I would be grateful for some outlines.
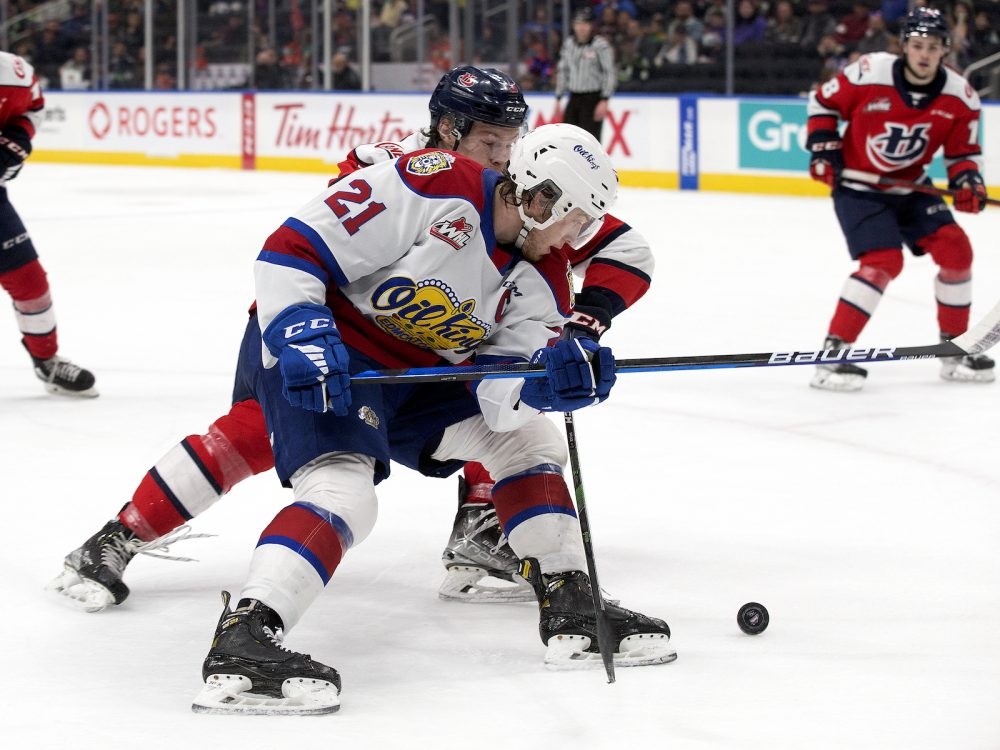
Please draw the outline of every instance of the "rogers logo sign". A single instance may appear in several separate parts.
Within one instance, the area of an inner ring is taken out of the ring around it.
[[[184,138],[209,139],[217,135],[218,128],[215,122],[216,111],[214,107],[168,106],[109,106],[101,101],[93,106],[88,114],[88,125],[94,138],[101,141],[109,136],[151,138]]]

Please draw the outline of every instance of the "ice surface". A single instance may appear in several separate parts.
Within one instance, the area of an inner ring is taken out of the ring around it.
[[[609,402],[576,415],[586,489],[602,585],[626,604],[669,620],[680,657],[671,665],[620,671],[613,686],[598,671],[554,673],[544,669],[534,606],[445,604],[435,596],[454,506],[455,481],[428,480],[399,468],[380,489],[381,517],[368,540],[350,552],[327,591],[288,638],[288,644],[340,669],[345,684],[340,714],[321,718],[204,717],[189,712],[225,589],[239,590],[257,534],[290,496],[270,474],[246,482],[193,525],[220,536],[174,548],[196,564],[139,558],[126,574],[134,595],[122,607],[94,616],[71,611],[42,592],[64,556],[117,512],[147,468],[183,435],[200,432],[227,408],[235,356],[252,292],[251,264],[265,236],[326,182],[320,175],[31,164],[9,189],[48,271],[59,317],[63,354],[94,370],[102,396],[92,401],[58,400],[43,393],[21,348],[12,315],[0,316],[0,460],[6,524],[0,551],[6,636],[0,740],[4,748],[334,747],[339,748],[570,748],[651,747],[675,749],[1000,748],[1000,541],[999,385],[945,384],[932,361],[871,365],[867,386],[857,395],[816,392],[807,367],[622,375]],[[625,190],[616,212],[650,237],[659,261],[653,289],[606,336],[619,358],[817,348],[845,277],[852,270],[829,200]],[[936,343],[932,262],[910,258],[862,339],[873,346]],[[977,251],[973,318],[981,317],[1000,296],[1000,210],[962,218]],[[752,599],[768,606],[772,624],[762,636],[745,636],[735,626],[737,608]]]

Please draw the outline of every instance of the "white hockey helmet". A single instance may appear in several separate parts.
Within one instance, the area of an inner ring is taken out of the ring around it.
[[[595,137],[571,123],[545,124],[530,132],[515,143],[508,166],[508,172],[517,187],[517,196],[522,202],[518,209],[526,230],[546,227],[579,209],[587,216],[591,236],[616,200],[618,191],[618,179],[609,157]],[[538,198],[544,199],[543,206],[549,211],[543,220],[529,218],[525,213],[523,203]]]

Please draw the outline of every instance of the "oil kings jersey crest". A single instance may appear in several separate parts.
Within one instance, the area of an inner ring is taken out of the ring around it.
[[[475,317],[476,303],[474,299],[461,300],[446,282],[434,279],[417,282],[407,278],[393,277],[376,289],[372,296],[371,304],[376,313],[375,321],[382,330],[400,340],[431,350],[453,350],[461,355],[474,352],[479,343],[489,335],[492,326]]]

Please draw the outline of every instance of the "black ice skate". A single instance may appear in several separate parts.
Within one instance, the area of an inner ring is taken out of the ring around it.
[[[291,651],[281,645],[282,624],[280,618],[272,609],[255,600],[233,611],[229,606],[231,595],[225,590],[222,594],[224,610],[219,620],[211,648],[203,664],[202,673],[206,684],[192,704],[192,710],[197,713],[230,713],[268,715],[310,715],[331,713],[339,710],[340,676],[336,670],[313,660],[307,655]]]
[[[65,596],[77,607],[88,612],[98,612],[113,604],[119,604],[129,596],[129,590],[122,579],[125,568],[137,553],[142,542],[116,518],[109,522],[99,531],[65,557],[63,573],[51,582],[47,588]]]
[[[867,370],[849,362],[840,361],[817,365],[816,371],[812,380],[810,386],[818,389],[845,392],[859,391],[863,386],[867,375]],[[825,339],[824,350],[850,348],[850,344],[837,337],[830,336]]]
[[[995,361],[984,354],[958,356],[941,358],[941,369],[940,374],[942,379],[958,382],[975,382],[986,383],[995,381]],[[942,333],[940,341],[945,342],[951,340],[951,336]]]
[[[442,556],[447,573],[439,589],[440,599],[479,603],[535,601],[535,595],[532,589],[518,574],[519,559],[511,549],[500,527],[495,508],[488,502],[469,502],[469,489],[464,477],[459,477],[459,505],[451,535]]]
[[[47,391],[51,394],[83,398],[92,398],[100,395],[95,388],[95,377],[91,372],[57,355],[48,359],[40,359],[32,356],[35,374],[45,385]]]
[[[558,669],[601,665],[594,603],[589,577],[582,570],[541,575],[536,559],[528,558],[521,562],[521,575],[532,585],[540,606],[539,634],[547,648],[545,665]],[[622,607],[615,600],[603,599],[617,648],[614,656],[614,666],[639,666],[671,662],[678,657],[670,642],[670,629],[666,622]]]
[[[63,572],[49,583],[46,588],[64,597],[68,603],[86,612],[99,612],[112,605],[119,605],[129,596],[130,590],[122,580],[126,567],[138,553],[175,561],[192,561],[192,558],[168,555],[168,545],[180,540],[211,536],[207,534],[192,534],[188,526],[184,525],[154,541],[144,542],[116,518],[109,522],[99,531],[65,557]]]

